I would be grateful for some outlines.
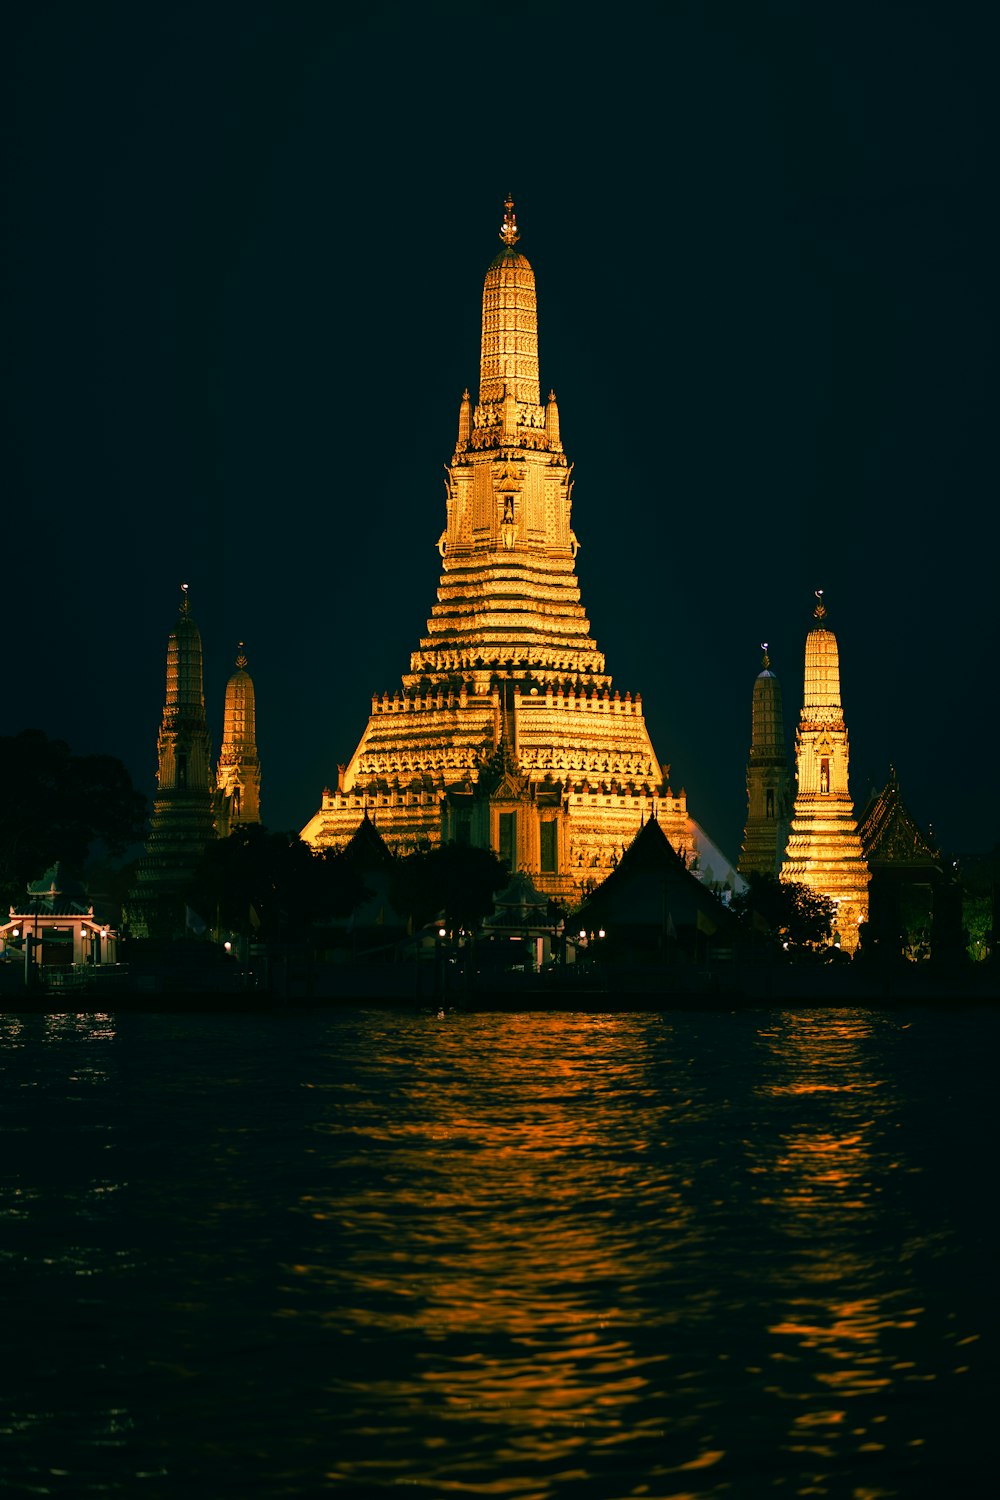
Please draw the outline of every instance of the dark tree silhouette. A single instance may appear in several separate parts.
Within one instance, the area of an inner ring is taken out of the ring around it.
[[[448,842],[427,850],[420,850],[399,859],[392,888],[392,903],[401,914],[412,918],[415,927],[422,926],[443,913],[448,927],[474,930],[493,909],[493,896],[510,880],[510,871],[492,851]]]
[[[729,908],[749,927],[795,947],[828,943],[831,936],[835,905],[830,898],[820,895],[804,884],[782,881],[774,876],[750,873],[747,890],[733,897]]]
[[[190,903],[207,922],[240,931],[249,923],[258,924],[261,937],[273,939],[307,936],[312,924],[321,918],[348,914],[365,896],[363,877],[334,851],[315,851],[295,834],[271,832],[261,825],[242,825],[227,838],[207,845],[190,890]]]
[[[0,896],[6,902],[19,900],[28,882],[37,878],[58,859],[73,873],[80,876],[91,845],[99,839],[114,856],[143,839],[147,799],[133,787],[129,773],[121,761],[110,755],[74,755],[65,741],[49,739],[41,730],[26,730],[15,736],[0,738]]]

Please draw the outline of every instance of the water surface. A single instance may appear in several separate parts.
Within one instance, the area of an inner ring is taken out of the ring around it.
[[[989,1493],[997,1390],[994,1068],[1000,1025],[991,1012],[841,1010],[448,1016],[375,1010],[274,1017],[61,1016],[1,1017],[3,1334],[0,1481],[13,1495],[288,1496],[318,1493],[547,1497],[828,1496],[856,1499]]]

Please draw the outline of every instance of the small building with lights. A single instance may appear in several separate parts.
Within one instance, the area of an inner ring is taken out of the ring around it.
[[[0,926],[0,943],[9,958],[18,954],[43,969],[86,967],[117,963],[118,934],[87,899],[83,886],[63,871],[58,861],[39,879],[28,886],[25,900],[18,905],[11,905],[7,922]]]

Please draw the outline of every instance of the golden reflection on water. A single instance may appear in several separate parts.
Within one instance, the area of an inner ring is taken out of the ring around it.
[[[406,1370],[357,1383],[348,1375],[337,1385],[339,1399],[356,1394],[413,1422],[433,1410],[428,1451],[434,1453],[433,1489],[447,1492],[546,1496],[568,1481],[584,1456],[663,1438],[664,1417],[648,1405],[671,1354],[667,1341],[637,1347],[636,1326],[668,1326],[690,1310],[657,1300],[654,1287],[670,1274],[673,1248],[696,1236],[695,1210],[680,1180],[649,1154],[662,1140],[666,1105],[691,1114],[690,1078],[672,1102],[653,1087],[642,1063],[649,1018],[565,1016],[556,1025],[515,1017],[466,1029],[452,1046],[445,1037],[428,1066],[407,1076],[393,1113],[356,1111],[346,1126],[333,1109],[323,1124],[361,1172],[381,1147],[385,1169],[350,1198],[308,1194],[299,1207],[335,1232],[343,1259],[296,1265],[294,1277],[350,1287],[328,1319],[361,1341],[390,1333],[416,1350]],[[474,1486],[452,1473],[438,1449],[442,1433],[465,1426],[474,1417],[506,1478]],[[721,1456],[692,1435],[681,1439],[676,1463],[656,1466],[663,1475],[714,1465]],[[369,1455],[338,1472],[346,1479],[388,1473],[387,1463]],[[538,1470],[560,1469],[540,1485]]]
[[[902,1251],[908,1226],[900,1223],[897,1247],[888,1238],[882,1194],[889,1175],[909,1170],[897,1127],[897,1102],[892,1082],[875,1066],[875,1030],[894,1023],[874,1012],[839,1011],[784,1014],[758,1033],[764,1065],[757,1090],[763,1099],[785,1105],[787,1123],[758,1149],[752,1170],[760,1179],[758,1202],[770,1209],[775,1230],[790,1244],[791,1262],[784,1270],[789,1292],[782,1312],[769,1324],[772,1394],[803,1409],[790,1414],[787,1450],[843,1464],[845,1456],[881,1452],[885,1445],[878,1438],[889,1412],[878,1403],[906,1381],[932,1380],[912,1359],[900,1359],[900,1350],[919,1347],[912,1335],[925,1308],[907,1302],[904,1276],[885,1277],[885,1257]],[[808,1493],[827,1495],[832,1471],[821,1461]],[[803,1389],[797,1366],[808,1360],[812,1381]],[[854,1494],[895,1495],[896,1489],[875,1489]],[[784,1369],[794,1369],[793,1379],[783,1380]],[[863,1397],[863,1412],[851,1409]]]
[[[954,1234],[924,1182],[941,1165],[934,1103],[921,1103],[939,1030],[910,1063],[897,1017],[855,1010],[792,1013],[428,1018],[359,1014],[250,1023],[124,1018],[117,1041],[112,1017],[35,1017],[0,1028],[10,1125],[5,1212],[34,1300],[12,1310],[29,1348],[52,1299],[97,1384],[92,1407],[107,1409],[120,1381],[93,1331],[120,1318],[116,1358],[137,1396],[145,1453],[131,1478],[176,1471],[175,1449],[186,1444],[189,1463],[224,1466],[260,1494],[375,1491],[406,1484],[432,1494],[517,1496],[521,1500],[688,1500],[775,1493],[868,1499],[924,1493],[907,1485],[925,1440],[927,1401],[946,1395],[954,1414],[977,1368],[975,1308],[953,1296]],[[21,1414],[57,1410],[45,1393],[63,1377],[47,1368],[25,1385]],[[955,1126],[943,1156],[951,1163],[963,1132]],[[85,1381],[68,1382],[70,1410]]]

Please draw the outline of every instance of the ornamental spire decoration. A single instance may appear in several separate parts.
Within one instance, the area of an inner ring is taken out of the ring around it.
[[[517,226],[513,200],[509,192],[505,202],[505,210],[503,224],[500,231],[499,236],[505,245],[512,247],[520,238]]]
[[[813,612],[816,619],[821,622],[825,619],[827,611],[823,599],[824,590],[820,589],[815,591],[815,596],[818,602]]]

